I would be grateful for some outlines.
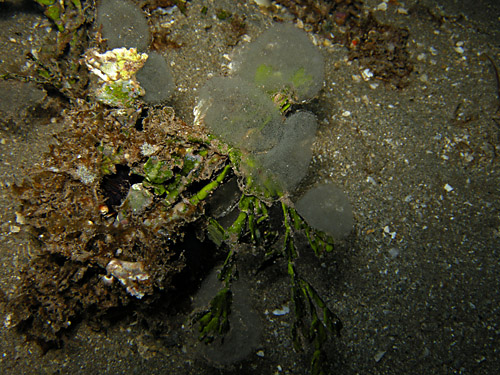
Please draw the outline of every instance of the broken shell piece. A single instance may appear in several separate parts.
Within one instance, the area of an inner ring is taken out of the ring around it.
[[[98,100],[110,106],[125,107],[131,107],[137,97],[145,95],[145,92],[138,82],[135,75],[141,69],[148,58],[148,55],[144,53],[138,53],[135,48],[117,48],[101,54],[95,49],[91,49],[85,53],[84,61],[90,71],[100,78],[100,85],[95,90],[95,95]]]
[[[374,76],[374,74],[368,67],[361,72],[361,77],[362,75],[363,80],[368,81]]]
[[[122,285],[126,287],[126,291],[131,295],[137,298],[142,299],[147,292],[151,291],[151,283],[149,282],[150,276],[144,269],[144,264],[141,262],[130,262],[117,259],[113,259],[106,265],[106,271],[119,280]]]
[[[145,53],[138,53],[135,48],[117,48],[101,54],[95,49],[90,49],[85,55],[85,62],[90,71],[106,82],[131,79],[144,64],[149,56]]]
[[[271,6],[271,1],[269,0],[253,0],[253,2],[262,7],[267,7]]]

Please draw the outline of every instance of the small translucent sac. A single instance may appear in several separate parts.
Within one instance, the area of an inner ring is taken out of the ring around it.
[[[311,147],[315,137],[317,126],[316,116],[309,112],[297,112],[286,119],[284,134],[276,146],[266,153],[260,154],[255,156],[256,160],[263,168],[269,172],[276,183],[284,192],[292,192],[307,173],[308,168],[312,157],[312,152]]]
[[[240,52],[234,59],[234,67],[235,73],[247,81],[251,82],[270,94],[274,94],[283,90],[292,92],[295,100],[299,102],[310,100],[317,94],[323,85],[324,67],[323,57],[317,47],[313,45],[305,33],[297,28],[292,24],[276,24],[267,30],[257,39]]]
[[[147,49],[151,39],[147,20],[142,10],[129,0],[101,0],[97,7],[97,24],[101,31],[103,38],[107,40],[107,44],[109,48],[125,47],[130,48],[134,47],[142,51]]]
[[[306,221],[312,228],[322,231],[336,239],[341,239],[348,235],[351,231],[353,226],[353,218],[352,207],[345,194],[338,188],[331,184],[321,184],[309,190],[294,204],[297,211]]]
[[[145,95],[140,99],[149,104],[159,104],[167,100],[172,94],[175,88],[175,84],[171,70],[163,56],[156,52],[150,52],[148,59],[142,68],[137,73],[137,79],[145,91]]]
[[[251,84],[239,78],[228,78],[218,77],[209,81],[200,91],[199,101],[196,110],[197,122],[204,122],[212,134],[233,146],[250,151],[263,151],[268,150],[278,143],[283,131],[283,120],[279,110],[263,92]]]

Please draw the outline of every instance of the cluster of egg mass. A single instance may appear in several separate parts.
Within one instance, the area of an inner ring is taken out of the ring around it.
[[[293,193],[307,174],[312,155],[312,148],[318,124],[315,115],[306,111],[299,111],[285,116],[276,102],[283,100],[293,103],[303,103],[315,98],[323,86],[324,72],[324,61],[319,49],[309,40],[308,35],[291,24],[274,24],[253,42],[235,53],[231,77],[216,77],[208,81],[200,91],[196,111],[197,121],[201,120],[212,134],[232,146],[241,150],[243,157],[242,170],[263,190],[275,195]],[[97,8],[97,22],[110,49],[125,47],[147,52],[149,56],[144,66],[137,74],[137,78],[146,93],[142,99],[149,104],[159,104],[169,98],[175,86],[172,74],[163,56],[147,50],[151,38],[146,18],[141,10],[129,0],[102,0]],[[337,238],[342,237],[350,232],[353,224],[352,209],[344,193],[330,184],[322,184],[310,189],[295,202],[296,209],[311,226]]]

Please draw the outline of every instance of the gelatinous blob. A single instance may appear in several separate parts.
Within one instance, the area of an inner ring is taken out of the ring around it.
[[[134,3],[129,0],[101,0],[97,8],[97,26],[101,28],[103,38],[107,40],[108,48],[112,49],[121,47],[132,48],[136,48],[141,51],[145,51],[149,45],[151,37],[150,36],[148,23],[144,14]]]
[[[316,134],[317,124],[316,118],[311,112],[297,112],[286,119],[284,133],[278,144],[268,152],[264,154],[257,155],[256,159],[272,176],[283,191],[293,191],[306,174],[312,157],[312,152],[311,147]]]
[[[211,133],[233,146],[250,151],[263,151],[268,150],[278,143],[283,131],[283,119],[278,109],[266,94],[251,84],[239,78],[227,78],[219,77],[211,80],[201,89],[198,105],[198,119],[203,120]]]
[[[297,212],[306,220],[309,225],[315,229],[320,230],[330,235],[336,239],[341,239],[351,232],[353,225],[353,217],[352,208],[345,194],[338,188],[329,183],[316,186],[306,192],[303,197],[298,200],[295,205]]]
[[[158,104],[167,100],[172,94],[175,88],[175,84],[171,70],[163,56],[156,52],[150,52],[147,60],[143,67],[137,72],[137,79],[142,87],[145,91],[145,95],[141,99],[149,104]]]
[[[324,66],[323,58],[318,48],[312,44],[307,35],[292,24],[275,24],[235,57],[234,62],[235,73],[247,81],[253,83],[268,93],[275,93],[287,89],[293,91],[296,101],[302,102],[313,98],[323,86]]]

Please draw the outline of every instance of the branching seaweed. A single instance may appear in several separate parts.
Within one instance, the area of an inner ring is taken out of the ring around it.
[[[298,257],[298,252],[294,240],[296,233],[301,232],[307,237],[309,244],[317,256],[321,256],[326,252],[331,252],[334,247],[333,239],[324,233],[310,228],[294,209],[281,201],[284,229],[283,244],[278,255],[286,259],[295,316],[291,334],[295,351],[302,351],[312,345],[313,351],[311,362],[311,374],[317,375],[324,374],[325,359],[324,346],[330,334],[339,334],[342,325],[338,317],[330,310],[325,302],[311,284],[299,274],[295,266],[295,262]],[[244,241],[245,236],[256,246],[261,246],[266,243],[266,227],[269,227],[269,214],[267,204],[255,196],[242,194],[239,204],[239,215],[229,227],[224,228],[214,219],[210,217],[207,229],[208,236],[216,245],[227,249],[227,257],[220,273],[219,278],[225,287],[213,298],[209,309],[195,319],[199,321],[200,339],[210,344],[216,335],[223,335],[228,330],[231,297],[230,290],[231,281],[234,276],[237,262],[235,249],[238,242]]]

